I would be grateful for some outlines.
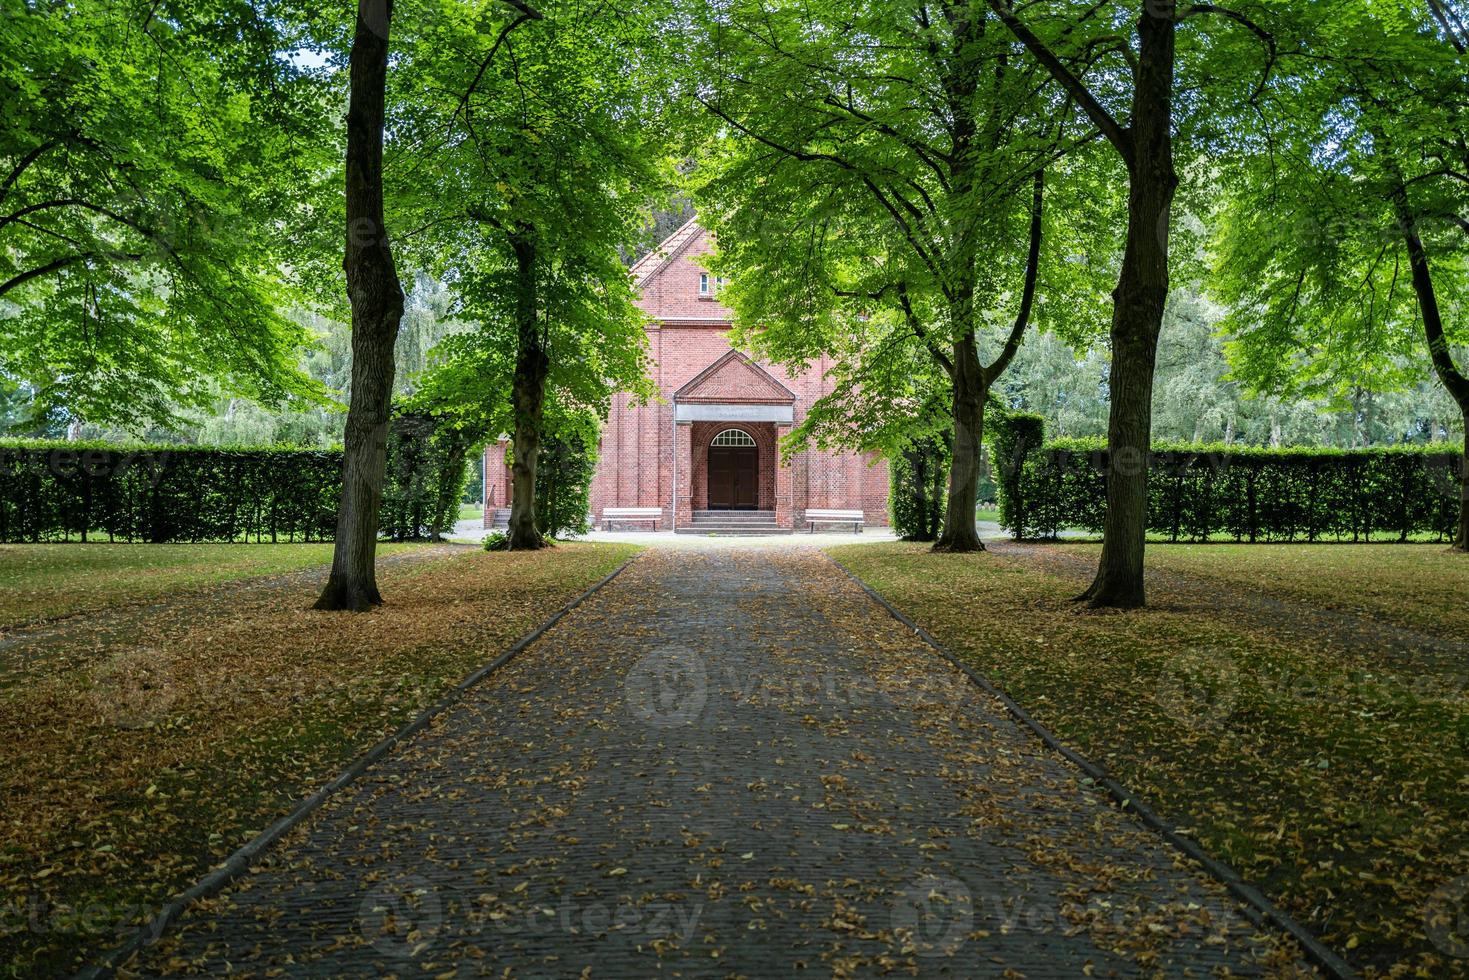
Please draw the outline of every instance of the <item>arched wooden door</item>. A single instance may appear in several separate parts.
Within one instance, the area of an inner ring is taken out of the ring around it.
[[[743,430],[729,429],[718,434],[711,443],[708,453],[708,505],[710,509],[756,509],[758,505],[759,467],[758,448],[753,438]]]

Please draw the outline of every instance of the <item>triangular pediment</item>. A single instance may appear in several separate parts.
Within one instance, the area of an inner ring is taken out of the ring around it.
[[[794,402],[795,394],[763,368],[738,351],[731,350],[711,364],[673,394],[677,402],[700,403],[788,404]]]

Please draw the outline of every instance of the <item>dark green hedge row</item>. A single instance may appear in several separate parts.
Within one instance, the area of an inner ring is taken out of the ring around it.
[[[1174,541],[1230,540],[1255,542],[1404,540],[1421,534],[1452,540],[1458,520],[1460,453],[1412,446],[1361,450],[1271,449],[1218,446],[1158,446],[1146,462],[1149,469],[1149,534]],[[1102,440],[1063,440],[1043,446],[1037,418],[1017,415],[1022,432],[997,435],[992,444],[992,461],[998,476],[1002,523],[1018,537],[1052,537],[1065,527],[1100,532],[1105,518],[1108,454]]]
[[[321,541],[333,538],[340,489],[342,453],[328,450],[154,446],[132,448],[52,442],[0,443],[0,543],[76,540],[104,540],[149,542],[243,540],[278,541]]]
[[[338,450],[157,445],[132,448],[70,442],[0,441],[0,543],[97,540],[139,542],[265,541],[330,541],[334,535],[341,487],[342,453]],[[436,431],[433,421],[419,415],[394,418],[381,516],[383,535],[396,540],[432,537],[452,527],[464,483],[469,439],[457,433]]]

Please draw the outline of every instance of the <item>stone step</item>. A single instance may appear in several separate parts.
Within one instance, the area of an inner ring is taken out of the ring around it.
[[[726,520],[749,521],[775,521],[775,511],[741,510],[695,510],[692,516],[695,521],[710,519],[725,521]]]
[[[490,521],[487,527],[491,529],[503,529],[508,528],[508,524],[511,511],[510,508],[496,508],[491,510]]]
[[[699,525],[773,526],[777,525],[774,515],[762,515],[754,517],[733,517],[718,515],[695,515],[692,520],[692,524]]]
[[[718,536],[749,536],[772,535],[788,535],[792,533],[792,529],[771,525],[758,525],[754,526],[737,524],[720,526],[690,525],[679,527],[676,533],[683,534]]]

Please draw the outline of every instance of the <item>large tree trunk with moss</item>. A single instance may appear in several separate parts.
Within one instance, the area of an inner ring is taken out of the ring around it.
[[[1108,436],[1109,464],[1103,546],[1096,579],[1081,597],[1095,607],[1135,608],[1145,604],[1144,563],[1148,499],[1148,460],[1151,438],[1151,401],[1157,346],[1169,288],[1169,229],[1173,199],[1178,181],[1174,166],[1171,131],[1171,104],[1175,57],[1175,16],[1172,7],[1147,3],[1139,23],[1139,45],[1130,136],[1128,227],[1122,269],[1114,295]]]
[[[516,262],[516,288],[517,358],[512,391],[512,405],[514,416],[511,513],[509,520],[509,550],[538,549],[549,545],[538,529],[536,510],[536,473],[541,440],[546,384],[549,365],[538,308],[536,243],[529,233],[517,232],[510,236]]]
[[[392,11],[391,0],[361,0],[350,58],[350,94],[347,118],[346,179],[346,245],[344,269],[352,315],[352,388],[344,438],[344,468],[331,574],[315,609],[362,611],[383,602],[375,581],[375,553],[386,461],[386,447],[394,373],[394,348],[405,301],[385,227],[382,176],[382,163],[389,25]]]
[[[983,373],[971,334],[966,332],[953,347],[952,357],[953,369],[953,444],[948,494],[943,531],[932,549],[937,552],[975,552],[984,550],[978,531],[976,517],[984,415],[988,394],[983,382]]]

